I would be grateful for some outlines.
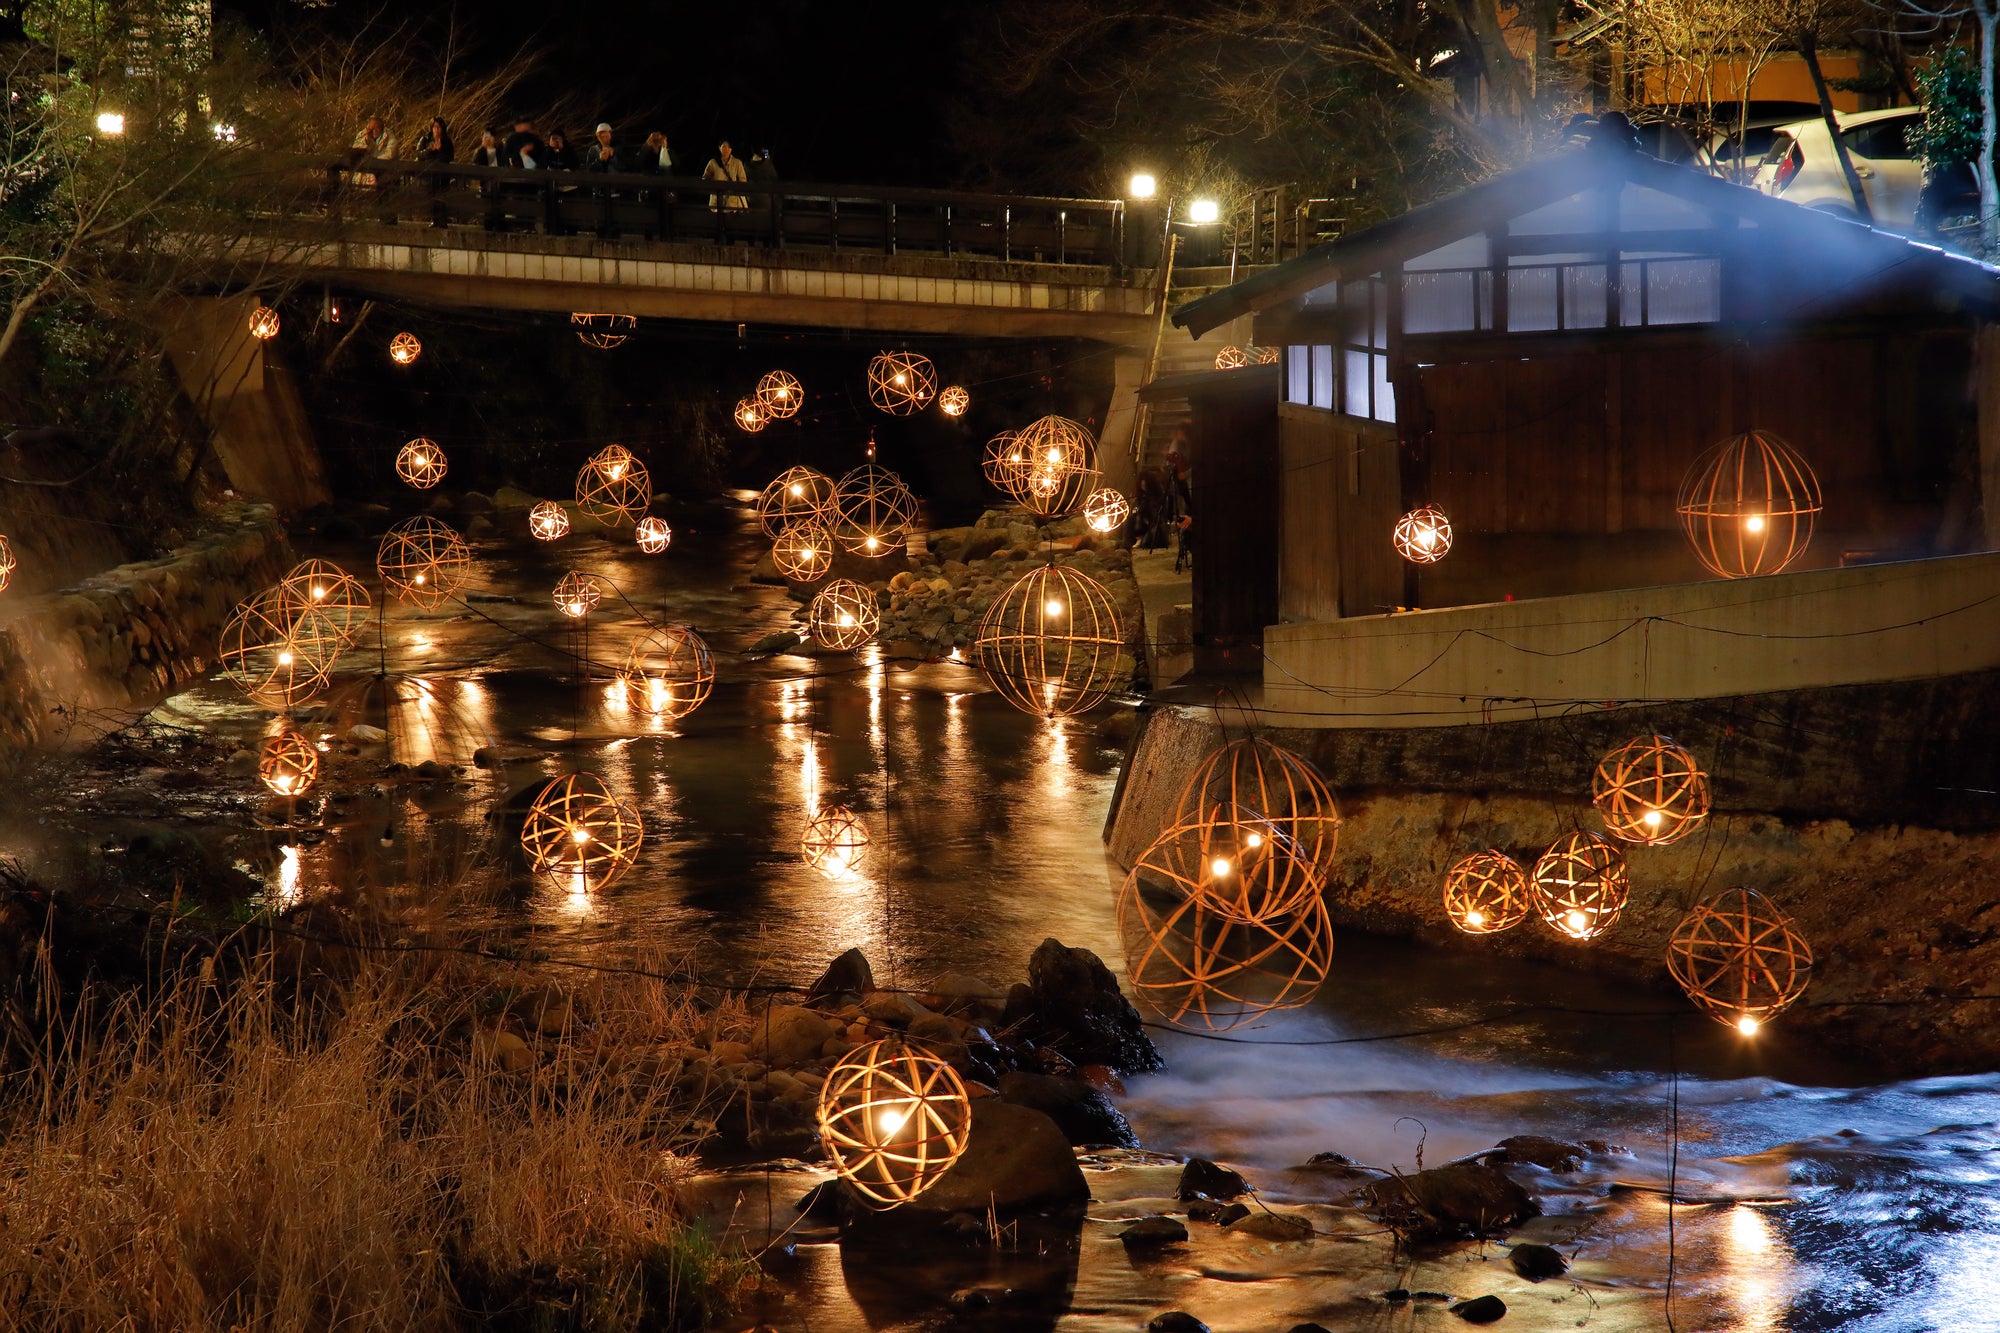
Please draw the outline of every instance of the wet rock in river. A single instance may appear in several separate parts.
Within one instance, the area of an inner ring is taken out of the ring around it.
[[[1030,1209],[1062,1208],[1087,1203],[1090,1191],[1070,1145],[1053,1120],[1038,1111],[989,1097],[973,1101],[968,1149],[929,1191],[897,1212],[935,1215],[966,1211],[983,1215],[990,1209],[1001,1214]]]
[[[1147,1325],[1148,1333],[1211,1333],[1209,1326],[1192,1315],[1182,1311],[1169,1311],[1155,1317]]]
[[[1286,1333],[1332,1333],[1326,1327],[1318,1323],[1309,1321],[1296,1324],[1289,1329]]]
[[[1221,1202],[1204,1198],[1191,1203],[1188,1209],[1188,1217],[1193,1221],[1216,1224],[1225,1227],[1238,1220],[1249,1215],[1251,1209],[1239,1202]]]
[[[1585,1147],[1534,1135],[1518,1135],[1502,1140],[1494,1149],[1479,1155],[1484,1160],[1499,1163],[1516,1163],[1532,1165],[1554,1172],[1569,1172],[1577,1170],[1589,1154]]]
[[[1153,1215],[1138,1220],[1119,1233],[1118,1238],[1129,1249],[1146,1249],[1187,1241],[1189,1234],[1184,1224],[1171,1217],[1163,1215]]]
[[[1316,1232],[1309,1220],[1297,1214],[1246,1210],[1244,1215],[1224,1225],[1229,1234],[1281,1242],[1302,1242],[1311,1240]]]
[[[1135,1148],[1140,1144],[1128,1121],[1100,1090],[1078,1080],[1025,1072],[1008,1072],[1000,1078],[998,1086],[1002,1099],[1014,1104],[1031,1107],[1048,1115],[1060,1127],[1071,1144],[1082,1146],[1106,1145]]]
[[[872,967],[860,949],[850,948],[834,959],[808,992],[806,1004],[835,1007],[856,1001],[875,988]]]
[[[1026,1013],[1015,1013],[1020,991],[1011,992],[1004,1024],[1020,1020],[1034,1037],[1054,1047],[1075,1064],[1101,1064],[1126,1074],[1158,1071],[1165,1065],[1151,1039],[1145,1033],[1137,1011],[1118,989],[1116,980],[1097,955],[1086,949],[1066,947],[1051,937],[1043,941],[1030,958]]]
[[[1499,1297],[1489,1294],[1451,1306],[1449,1311],[1469,1323],[1478,1324],[1488,1324],[1496,1322],[1507,1314],[1507,1307]]]
[[[1569,1261],[1559,1251],[1547,1245],[1535,1243],[1520,1243],[1512,1247],[1510,1260],[1517,1274],[1530,1281],[1539,1281],[1562,1276],[1568,1271]]]
[[[1180,1178],[1176,1196],[1184,1201],[1202,1198],[1217,1200],[1229,1200],[1251,1192],[1251,1187],[1240,1173],[1204,1158],[1196,1157],[1189,1159]]]
[[[1535,1215],[1540,1211],[1528,1193],[1496,1167],[1472,1163],[1456,1163],[1378,1182],[1371,1192],[1385,1222],[1407,1241],[1426,1242],[1484,1235]]]
[[[781,631],[764,636],[749,647],[748,654],[753,657],[762,657],[785,652],[798,646],[803,640],[799,634],[788,631]]]

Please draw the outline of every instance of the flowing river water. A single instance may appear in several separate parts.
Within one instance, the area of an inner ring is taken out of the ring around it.
[[[1390,1288],[1506,1299],[1506,1328],[1660,1329],[1686,1330],[2000,1330],[2000,1076],[1871,1083],[1866,1071],[1789,1051],[1781,1022],[1750,1047],[1703,1018],[1661,1019],[1673,998],[1565,969],[1344,935],[1333,980],[1314,1006],[1222,1040],[1162,1034],[1169,1072],[1133,1080],[1119,1103],[1152,1153],[1209,1155],[1241,1167],[1270,1203],[1305,1207],[1322,1235],[1306,1245],[1196,1229],[1189,1245],[1141,1259],[1114,1239],[1124,1219],[1167,1209],[1178,1167],[1142,1154],[1110,1154],[1088,1164],[1095,1198],[1077,1244],[1032,1241],[920,1263],[840,1245],[790,1207],[819,1174],[799,1167],[717,1173],[698,1190],[708,1214],[766,1252],[772,1278],[731,1328],[759,1322],[816,1333],[945,1327],[1133,1331],[1167,1308],[1193,1311],[1220,1333],[1284,1330],[1308,1318],[1336,1330],[1458,1326],[1437,1301],[1385,1302]],[[1119,874],[1099,841],[1123,753],[1084,722],[1052,728],[1017,713],[956,662],[904,668],[876,656],[750,659],[744,649],[792,617],[784,591],[747,582],[762,542],[742,503],[676,510],[673,550],[646,558],[625,541],[481,542],[473,596],[430,613],[388,610],[380,661],[395,684],[390,730],[397,759],[465,761],[479,744],[536,756],[501,772],[471,770],[472,796],[428,802],[382,788],[331,811],[325,837],[270,836],[245,865],[280,907],[360,885],[407,895],[444,849],[490,841],[486,811],[535,774],[588,766],[642,810],[648,844],[633,877],[587,900],[521,880],[481,924],[576,960],[676,956],[716,981],[809,982],[839,950],[858,944],[893,982],[914,986],[946,970],[1014,982],[1044,936],[1120,958],[1111,906]],[[1295,1169],[1319,1151],[1406,1171],[1482,1150],[1515,1133],[1611,1144],[1577,1171],[1536,1180],[1547,1214],[1516,1233],[1575,1255],[1569,1277],[1534,1285],[1515,1277],[1499,1244],[1410,1258],[1332,1197],[1322,1173]],[[581,682],[576,655],[615,665],[640,613],[695,625],[718,651],[718,686],[706,706],[676,726],[625,711],[611,691]],[[874,835],[866,876],[831,885],[800,864],[795,845],[808,807],[837,800],[861,812]],[[264,719],[213,681],[166,701],[157,717],[253,744]],[[0,810],[0,849],[27,848],[113,792]],[[558,622],[548,590],[572,566],[617,586],[583,636]],[[1001,1316],[953,1309],[953,1292],[996,1284],[1036,1293]],[[301,550],[367,570],[373,550],[301,538]],[[247,808],[241,790],[212,798],[217,815]]]

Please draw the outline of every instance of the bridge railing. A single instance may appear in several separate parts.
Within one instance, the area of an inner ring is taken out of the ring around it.
[[[913,253],[1004,261],[1099,266],[1121,273],[1128,263],[1125,201],[979,194],[968,192],[786,182],[714,182],[691,177],[499,168],[372,159],[298,163],[323,177],[322,206],[356,217],[415,225],[472,225],[487,229],[895,255]]]

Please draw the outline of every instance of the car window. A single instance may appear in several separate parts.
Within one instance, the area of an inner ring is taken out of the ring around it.
[[[1908,140],[1909,132],[1917,123],[1917,117],[1896,117],[1873,122],[1843,132],[1841,137],[1849,153],[1874,160],[1905,160],[1917,157]]]
[[[1772,139],[1761,160],[1759,165],[1771,165],[1782,161],[1790,153],[1795,138],[1788,132],[1774,132]]]

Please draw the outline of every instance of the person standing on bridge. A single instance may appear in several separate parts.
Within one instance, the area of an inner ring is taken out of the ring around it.
[[[543,141],[530,118],[523,116],[515,120],[513,133],[508,136],[505,145],[505,165],[526,169],[533,169],[544,165],[545,150]],[[524,151],[530,160],[523,162]]]
[[[575,154],[568,144],[564,133],[560,130],[552,130],[548,136],[546,143],[546,158],[544,164],[548,170],[575,170],[578,165]]]
[[[610,174],[615,174],[624,170],[619,153],[614,143],[612,126],[607,122],[599,122],[595,128],[594,142],[585,150],[585,170]]]
[[[433,117],[418,143],[418,160],[428,166],[442,166],[453,162],[454,146],[446,121],[440,117]],[[432,174],[429,181],[429,190],[433,197],[431,226],[444,227],[447,221],[447,209],[441,197],[449,182],[442,174]]]
[[[719,144],[717,157],[708,160],[703,175],[705,180],[728,183],[747,182],[748,177],[743,162],[733,156],[731,145],[726,139]],[[718,206],[718,196],[711,194],[709,198],[709,206],[713,210],[719,207],[731,210],[743,210],[747,208],[747,199],[741,194],[732,194],[722,197]]]

